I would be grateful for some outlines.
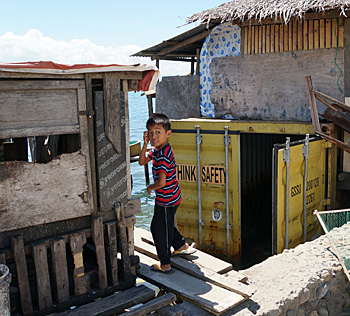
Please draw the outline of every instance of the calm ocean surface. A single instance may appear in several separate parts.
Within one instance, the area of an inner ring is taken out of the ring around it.
[[[150,224],[153,214],[155,195],[150,196],[147,194],[144,167],[138,165],[138,161],[131,164],[131,172],[133,179],[132,198],[141,198],[141,214],[136,215],[136,227],[143,228],[149,230],[150,228]],[[142,140],[141,147],[143,144],[143,131],[146,130],[146,122],[148,118],[148,108],[146,96],[141,96],[141,93],[129,92],[129,106],[130,128],[130,141],[135,141]],[[153,182],[151,171],[151,163],[149,163],[150,182]]]

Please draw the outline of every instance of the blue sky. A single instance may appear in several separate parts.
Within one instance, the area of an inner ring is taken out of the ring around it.
[[[226,1],[210,0],[144,1],[135,0],[123,1],[102,0],[40,1],[0,0],[0,9],[2,16],[0,20],[0,62],[10,62],[40,60],[51,60],[56,62],[72,64],[89,62],[102,63],[113,63],[127,64],[139,62],[153,64],[149,58],[130,58],[129,55],[181,33],[195,26],[195,24],[183,27],[177,27],[184,24],[187,17],[207,9],[215,7]],[[171,67],[164,66],[165,72],[169,72]]]

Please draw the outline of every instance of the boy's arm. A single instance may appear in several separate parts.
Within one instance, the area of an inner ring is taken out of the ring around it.
[[[147,147],[149,141],[148,132],[149,131],[144,131],[144,136],[143,134],[144,141],[143,146],[139,155],[139,165],[144,165],[151,161],[151,158],[146,155]]]
[[[164,187],[166,183],[166,173],[164,172],[159,172],[158,175],[158,180],[154,183],[148,186],[147,187],[147,191],[149,195],[151,195],[151,191],[154,190],[156,190]]]

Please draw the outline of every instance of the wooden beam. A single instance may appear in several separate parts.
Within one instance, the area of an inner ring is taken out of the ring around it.
[[[93,119],[87,116],[79,115],[80,137],[81,141],[82,153],[86,159],[87,177],[89,190],[88,193],[88,200],[90,204],[91,212],[95,214],[97,213],[97,195],[96,172],[95,151],[94,126]],[[81,100],[78,104],[79,104],[79,111],[87,111],[91,112],[94,111],[93,107],[92,84],[92,79],[91,74],[85,74],[85,90],[78,90],[78,95]]]
[[[182,48],[201,40],[205,39],[210,33],[212,29],[208,29],[210,30],[203,31],[202,33],[196,35],[177,44],[163,50],[158,53],[157,56],[163,56]]]

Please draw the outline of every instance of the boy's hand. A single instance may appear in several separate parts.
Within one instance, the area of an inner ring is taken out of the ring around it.
[[[149,141],[149,138],[148,131],[144,131],[143,135],[144,143],[145,144],[147,145]]]
[[[152,192],[152,188],[151,190],[150,186],[151,185],[147,186],[147,191],[150,196]]]

